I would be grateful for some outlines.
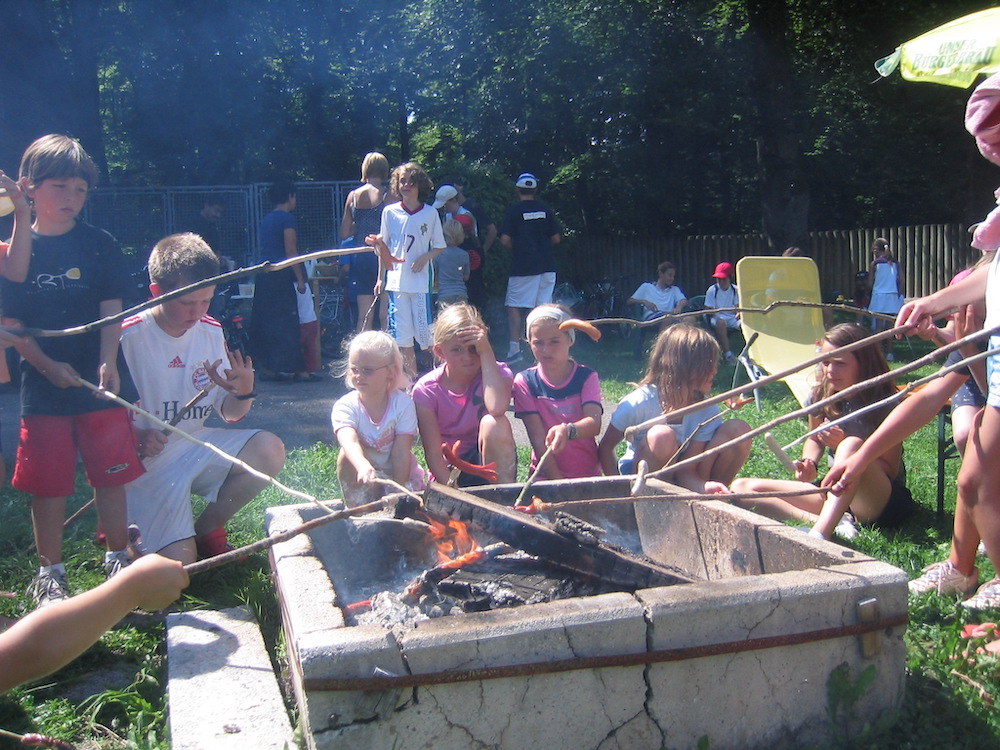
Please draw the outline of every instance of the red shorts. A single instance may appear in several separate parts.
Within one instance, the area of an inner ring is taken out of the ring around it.
[[[37,497],[66,497],[74,494],[77,458],[79,452],[90,484],[94,488],[121,486],[142,475],[145,470],[136,452],[136,439],[133,426],[124,408],[112,408],[71,416],[33,415],[22,417],[15,470],[11,482],[14,487]]]

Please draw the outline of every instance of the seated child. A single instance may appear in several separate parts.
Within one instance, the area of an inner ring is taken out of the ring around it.
[[[876,523],[888,527],[898,525],[913,511],[913,500],[902,479],[902,445],[900,436],[872,462],[850,489],[836,493],[736,501],[738,505],[779,520],[795,519],[813,524],[812,534],[829,540],[848,508],[861,523]],[[764,492],[809,489],[817,478],[819,463],[828,452],[834,469],[859,450],[892,409],[888,407],[865,413],[806,439],[802,449],[802,458],[796,462],[796,480],[781,480],[742,478],[732,483],[733,492]],[[811,401],[823,400],[860,382],[889,371],[888,364],[880,346],[876,343],[851,352],[826,359],[821,365],[819,382],[812,392]],[[867,389],[847,400],[832,404],[809,416],[810,430],[895,393],[895,387],[890,381]],[[865,338],[870,332],[855,323],[842,323],[828,330],[823,339],[821,351],[827,353]],[[838,534],[850,538],[858,533],[852,521],[839,526]]]
[[[717,280],[706,290],[705,301],[705,309],[728,308],[738,307],[738,294],[737,287],[731,283],[731,277],[733,273],[732,263],[722,262],[717,265],[712,277]],[[711,314],[709,318],[712,328],[719,342],[727,363],[735,362],[735,356],[730,347],[729,338],[729,330],[738,330],[740,326],[738,314],[730,311]]]
[[[513,376],[507,365],[496,361],[488,336],[488,330],[478,311],[467,303],[446,307],[439,315],[433,330],[433,353],[443,363],[419,380],[413,390],[419,429],[427,464],[436,482],[447,483],[451,469],[441,447],[443,442],[451,446],[457,441],[461,441],[459,458],[474,464],[496,462],[499,482],[512,482],[516,477],[516,455],[512,427],[505,414],[511,398]],[[481,478],[463,473],[459,480],[461,487],[484,482]]]
[[[454,219],[449,219],[444,223],[443,232],[447,246],[442,254],[435,258],[433,262],[438,285],[437,304],[442,308],[450,304],[468,301],[468,294],[466,284],[470,275],[470,254],[460,246],[465,239],[465,231],[460,223]]]
[[[688,415],[679,422],[657,425],[636,435],[619,463],[615,458],[615,449],[629,427],[703,400],[710,392],[718,367],[720,349],[714,338],[706,330],[682,323],[661,331],[652,349],[646,373],[638,388],[623,399],[616,409],[599,445],[601,465],[606,475],[635,473],[638,460],[647,460],[650,472],[662,468],[692,433],[694,438],[677,460],[696,455],[748,432],[750,428],[744,421],[735,419],[722,420],[720,406],[712,405]],[[751,445],[748,440],[705,460],[666,475],[670,481],[697,492],[705,491],[708,482],[729,484],[748,458]]]
[[[350,343],[345,374],[346,385],[353,389],[334,403],[331,416],[334,433],[341,449],[337,461],[337,472],[345,504],[352,507],[376,501],[386,493],[386,486],[371,481],[378,476],[388,478],[415,491],[424,489],[424,474],[412,451],[417,429],[417,420],[412,398],[404,391],[410,381],[404,376],[402,354],[393,338],[382,331],[365,331],[355,336]]]
[[[602,474],[595,437],[600,433],[602,412],[600,383],[597,372],[575,362],[570,355],[570,348],[575,341],[575,330],[560,330],[559,324],[572,318],[571,311],[560,305],[542,305],[529,312],[526,321],[528,342],[538,365],[515,375],[513,388],[515,415],[523,421],[532,449],[531,472],[535,470],[540,456],[551,446],[553,453],[543,468],[543,476],[548,479],[596,476]]]
[[[284,465],[285,453],[281,440],[269,432],[205,427],[204,422],[217,409],[224,422],[239,422],[249,411],[255,396],[252,358],[227,350],[220,324],[206,314],[214,293],[213,285],[167,301],[127,319],[122,326],[121,346],[143,407],[163,420],[170,420],[180,408],[212,383],[216,385],[180,422],[177,427],[273,477]],[[139,451],[147,472],[126,486],[129,521],[138,526],[142,537],[141,549],[188,563],[230,550],[224,524],[264,488],[267,483],[204,447],[173,435],[165,435],[159,426],[142,416],[136,418]],[[168,236],[155,245],[148,262],[151,294],[158,296],[218,274],[219,260],[200,236],[189,233]],[[191,505],[192,492],[205,498],[210,503],[195,522]],[[229,363],[221,375],[216,370],[223,361]]]

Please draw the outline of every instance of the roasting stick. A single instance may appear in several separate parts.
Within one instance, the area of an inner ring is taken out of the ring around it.
[[[175,426],[189,413],[192,408],[200,402],[215,385],[214,381],[209,383],[206,388],[202,390],[186,403],[175,415],[168,424]],[[68,528],[80,517],[95,504],[96,498],[93,497],[68,518],[64,523],[64,528]],[[163,434],[169,434],[169,430],[163,430]]]
[[[665,321],[675,322],[690,318],[702,316],[709,312],[714,313],[755,313],[766,314],[779,307],[795,307],[825,309],[847,312],[854,314],[858,313],[860,309],[849,305],[786,300],[776,300],[761,308],[728,307],[689,311],[675,314],[667,313],[661,316],[647,320],[641,321],[631,318],[612,317],[592,319],[586,322],[596,326],[605,325],[631,325],[638,328],[648,327],[661,324]],[[894,315],[863,310],[865,316],[892,322],[896,319]]]
[[[539,459],[535,469],[522,488],[515,501],[514,506],[521,506],[530,488],[534,485],[541,473],[545,463],[549,459],[552,454],[552,447],[548,446]]]
[[[682,460],[676,464],[665,467],[650,475],[660,479],[665,474],[718,454],[733,446],[769,431],[781,424],[807,415],[837,401],[846,399],[866,389],[890,380],[896,376],[922,367],[960,348],[1000,331],[1000,325],[992,329],[984,329],[940,348],[912,362],[903,365],[896,369],[856,384],[827,398],[781,416],[738,437],[707,450],[697,455]],[[875,339],[876,335],[837,349],[841,354],[846,350],[857,348],[857,344]],[[663,416],[672,417],[683,412],[691,412],[690,406]],[[696,407],[718,401],[717,397],[695,404]],[[889,399],[896,398],[892,394]]]
[[[167,431],[175,433],[184,439],[212,451],[224,459],[246,471],[253,476],[267,482],[290,495],[315,504],[326,512],[332,512],[314,496],[291,488],[283,484],[276,479],[262,472],[236,457],[230,455],[216,446],[199,439],[171,424],[163,421],[154,415],[111,392],[78,377],[78,382],[83,386],[112,400],[133,412],[147,418]]]
[[[719,394],[674,411],[659,415],[642,423],[626,428],[624,438],[633,441],[636,434],[659,424],[664,424],[667,420],[676,421],[689,414],[732,397],[737,397],[749,389],[756,389],[778,381],[785,377],[818,364],[831,356],[831,354],[821,354],[798,365],[760,379],[751,384],[744,385]],[[910,327],[897,327],[866,337],[859,341],[837,348],[838,355],[853,351],[902,333]]]
[[[716,500],[727,502],[734,500],[750,500],[779,497],[786,498],[828,493],[833,488],[811,487],[803,490],[732,493],[699,493],[695,492],[624,497],[596,498],[581,500],[573,500],[545,502],[536,496],[528,507],[530,513],[548,512],[570,507],[643,502],[672,501],[707,501]]]
[[[142,311],[206,287],[226,283],[258,273],[279,271],[308,261],[351,254],[359,252],[375,252],[371,246],[321,250],[276,262],[266,261],[256,265],[238,269],[196,282],[167,293],[152,298],[119,313],[79,326],[58,330],[49,330],[33,328],[24,328],[13,331],[16,335],[34,337],[59,337],[87,333],[122,321]]]
[[[755,389],[770,384],[801,370],[816,365],[833,356],[834,352],[824,353],[788,369],[765,377],[753,383],[729,390],[678,410],[660,415],[637,425],[629,427],[625,432],[625,439],[633,441],[636,434],[656,425],[665,423],[668,419],[673,421],[705,407],[739,395],[749,388]],[[863,386],[866,387],[896,376],[918,369],[960,348],[996,333],[1000,333],[1000,325],[990,329],[984,329],[943,346],[928,354],[911,362],[903,364],[886,375],[874,378]],[[837,356],[853,351],[888,338],[892,335],[901,334],[912,328],[909,326],[899,326],[835,349]]]
[[[797,438],[784,447],[785,451],[811,437],[860,415],[903,399],[911,394],[924,385],[947,374],[965,367],[971,363],[995,355],[1000,355],[1000,348],[994,348],[965,358],[949,366],[942,368],[927,376],[911,382],[886,398],[855,410],[848,414],[819,426]]]

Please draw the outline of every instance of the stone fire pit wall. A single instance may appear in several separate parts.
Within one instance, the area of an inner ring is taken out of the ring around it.
[[[698,579],[696,583],[597,596],[431,620],[398,637],[378,626],[346,627],[333,583],[366,566],[366,556],[351,549],[359,528],[374,521],[335,522],[273,548],[272,557],[303,734],[309,748],[466,750],[470,748],[629,749],[688,748],[707,738],[710,748],[775,748],[830,744],[834,734],[847,737],[902,702],[905,660],[906,576],[893,567],[722,502],[637,502],[635,516],[615,510],[615,521],[627,531],[638,531],[647,555]],[[536,485],[544,500],[628,495],[626,481],[570,480]],[[854,682],[867,670],[875,670],[873,683],[854,707],[837,703],[838,720],[830,722],[827,682],[832,672],[845,670]],[[268,529],[273,534],[316,516],[317,510],[309,505],[268,509]],[[510,504],[520,488],[500,486],[478,491],[479,496]],[[680,489],[654,480],[645,492],[666,496]],[[327,573],[324,562],[348,568]],[[600,515],[573,512],[599,522]]]

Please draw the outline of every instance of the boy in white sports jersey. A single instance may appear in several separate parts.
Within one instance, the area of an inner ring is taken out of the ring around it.
[[[412,378],[417,375],[414,341],[424,350],[429,350],[432,344],[430,326],[432,319],[431,297],[432,279],[431,262],[447,248],[438,212],[425,202],[434,188],[425,171],[415,162],[406,162],[392,172],[390,193],[401,195],[401,201],[387,206],[382,213],[380,235],[366,238],[366,242],[388,252],[380,252],[379,281],[374,289],[377,296],[382,290],[382,272],[386,271],[385,288],[389,293],[389,331],[399,346],[404,360],[404,368]],[[388,254],[396,259],[391,268],[385,268],[382,258]]]
[[[200,391],[211,389],[177,426],[273,477],[284,465],[284,444],[269,432],[204,427],[205,420],[216,410],[226,422],[237,422],[248,413],[255,395],[252,359],[227,350],[220,324],[206,314],[216,287],[209,286],[163,303],[127,319],[122,325],[121,348],[139,395],[139,404],[147,411],[168,422]],[[136,418],[139,447],[147,473],[126,486],[129,522],[139,527],[143,552],[155,552],[187,564],[200,557],[210,557],[229,550],[224,524],[262,490],[266,483],[204,447],[165,433],[145,416]],[[199,235],[187,233],[168,236],[155,245],[148,262],[151,292],[155,297],[219,274],[219,260]],[[193,517],[190,494],[198,494],[211,502],[196,522]],[[217,368],[227,362],[220,375]]]

